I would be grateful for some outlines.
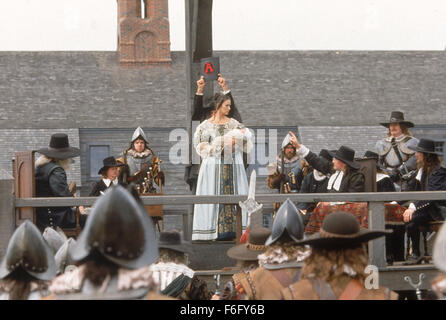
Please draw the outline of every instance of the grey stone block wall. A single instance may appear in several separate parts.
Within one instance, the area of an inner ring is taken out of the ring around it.
[[[79,129],[68,128],[66,129],[0,129],[0,146],[2,151],[0,155],[0,168],[12,175],[12,160],[14,157],[15,152],[20,152],[25,151],[36,150],[41,148],[48,147],[50,140],[52,134],[62,132],[68,134],[70,146],[77,147],[79,148]],[[80,157],[74,158],[75,163],[71,164],[71,168],[67,173],[68,182],[75,181],[78,186],[81,186],[80,163]],[[35,160],[37,160],[40,155],[39,153],[35,153]]]
[[[360,157],[364,156],[365,151],[370,150],[376,152],[375,145],[377,141],[386,137],[387,131],[386,127],[378,126],[318,126],[314,127],[304,126],[299,126],[299,133],[303,144],[307,146],[313,152],[318,153],[322,149],[337,149],[342,145],[348,146],[356,151],[355,156]]]

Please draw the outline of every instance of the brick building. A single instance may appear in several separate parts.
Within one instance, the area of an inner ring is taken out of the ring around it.
[[[118,52],[0,52],[0,145],[3,151],[0,157],[0,168],[11,173],[11,160],[14,152],[40,148],[47,145],[52,133],[63,131],[69,134],[71,144],[80,147],[82,153],[69,173],[69,180],[76,180],[83,195],[87,195],[93,182],[98,180],[97,171],[104,157],[110,155],[116,156],[128,146],[131,135],[137,126],[143,127],[150,141],[150,146],[163,160],[163,169],[167,176],[164,194],[186,194],[191,191],[184,181],[184,165],[169,163],[169,150],[177,141],[169,141],[169,134],[173,129],[186,128],[186,61],[184,52],[169,52],[167,0],[146,1],[118,0]],[[256,141],[261,148],[270,149],[268,135],[276,133],[278,145],[289,130],[297,131],[303,143],[316,152],[323,148],[336,148],[343,144],[353,147],[359,156],[369,149],[373,150],[376,140],[386,135],[386,130],[378,124],[389,119],[391,110],[402,110],[408,120],[418,125],[411,131],[418,137],[446,138],[446,56],[444,52],[411,52],[259,51],[220,51],[213,54],[220,57],[221,71],[226,78],[245,124],[259,136],[265,133],[267,143]],[[265,177],[260,170],[256,188],[259,193],[266,192]],[[181,218],[169,217],[172,226],[181,228]],[[184,208],[166,206],[165,210],[180,211]],[[254,167],[263,168],[267,163],[257,163]]]

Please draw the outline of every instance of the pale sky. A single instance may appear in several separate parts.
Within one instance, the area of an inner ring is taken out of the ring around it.
[[[213,0],[213,14],[214,50],[446,50],[446,0],[275,0]],[[117,0],[19,0],[9,1],[1,0],[0,5],[0,51],[71,51],[115,51],[117,42]],[[171,51],[184,51],[185,41],[184,0],[169,0],[169,10]]]

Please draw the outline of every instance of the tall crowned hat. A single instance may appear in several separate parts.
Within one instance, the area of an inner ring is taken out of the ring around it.
[[[155,261],[158,257],[158,244],[152,222],[143,206],[139,204],[131,194],[121,186],[117,185],[106,190],[103,196],[98,199],[93,209],[88,218],[84,229],[79,236],[72,252],[72,257],[74,261],[80,261],[86,259],[92,254],[96,253],[119,266],[130,269],[135,269],[149,265]]]
[[[52,135],[50,140],[49,147],[37,150],[38,153],[42,154],[51,158],[58,159],[66,159],[76,157],[80,155],[80,149],[75,147],[70,146],[67,134],[61,133],[57,133]]]
[[[402,124],[409,128],[414,127],[414,125],[412,122],[404,120],[404,113],[400,111],[392,111],[391,114],[389,122],[381,123],[379,123],[383,126],[388,128],[390,124]]]
[[[332,157],[337,159],[343,162],[349,166],[355,169],[359,169],[360,168],[360,164],[359,163],[355,161],[355,151],[352,149],[346,146],[341,146],[338,150],[334,151],[329,151],[329,153]]]
[[[56,265],[53,251],[44,240],[38,228],[31,222],[27,220],[17,228],[9,241],[6,253],[0,265],[0,279],[3,279],[19,268],[35,278],[41,280],[52,280],[56,275]]]

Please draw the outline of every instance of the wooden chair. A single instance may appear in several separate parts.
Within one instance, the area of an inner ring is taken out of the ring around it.
[[[444,221],[430,221],[428,225],[426,226],[420,226],[419,229],[423,236],[424,257],[427,263],[431,263],[432,257],[429,253],[427,242],[428,240],[427,234],[428,232],[432,235],[433,233],[437,233],[441,227],[443,225]]]
[[[36,198],[35,185],[35,163],[34,155],[35,151],[26,151],[24,152],[19,152],[15,153],[15,158],[13,161],[14,193],[16,198]],[[29,220],[36,224],[36,209],[32,207],[24,207],[22,208],[16,208],[15,225],[17,227],[26,220]],[[79,222],[80,212],[76,209],[76,226],[73,228],[68,228],[62,229],[67,236],[75,238],[80,234],[81,228]]]
[[[154,224],[158,229],[159,232],[164,231],[163,212],[163,205],[146,205],[145,208],[148,213],[151,217]],[[161,193],[145,193],[139,195],[141,196],[158,196],[162,195],[162,191],[159,192]]]

